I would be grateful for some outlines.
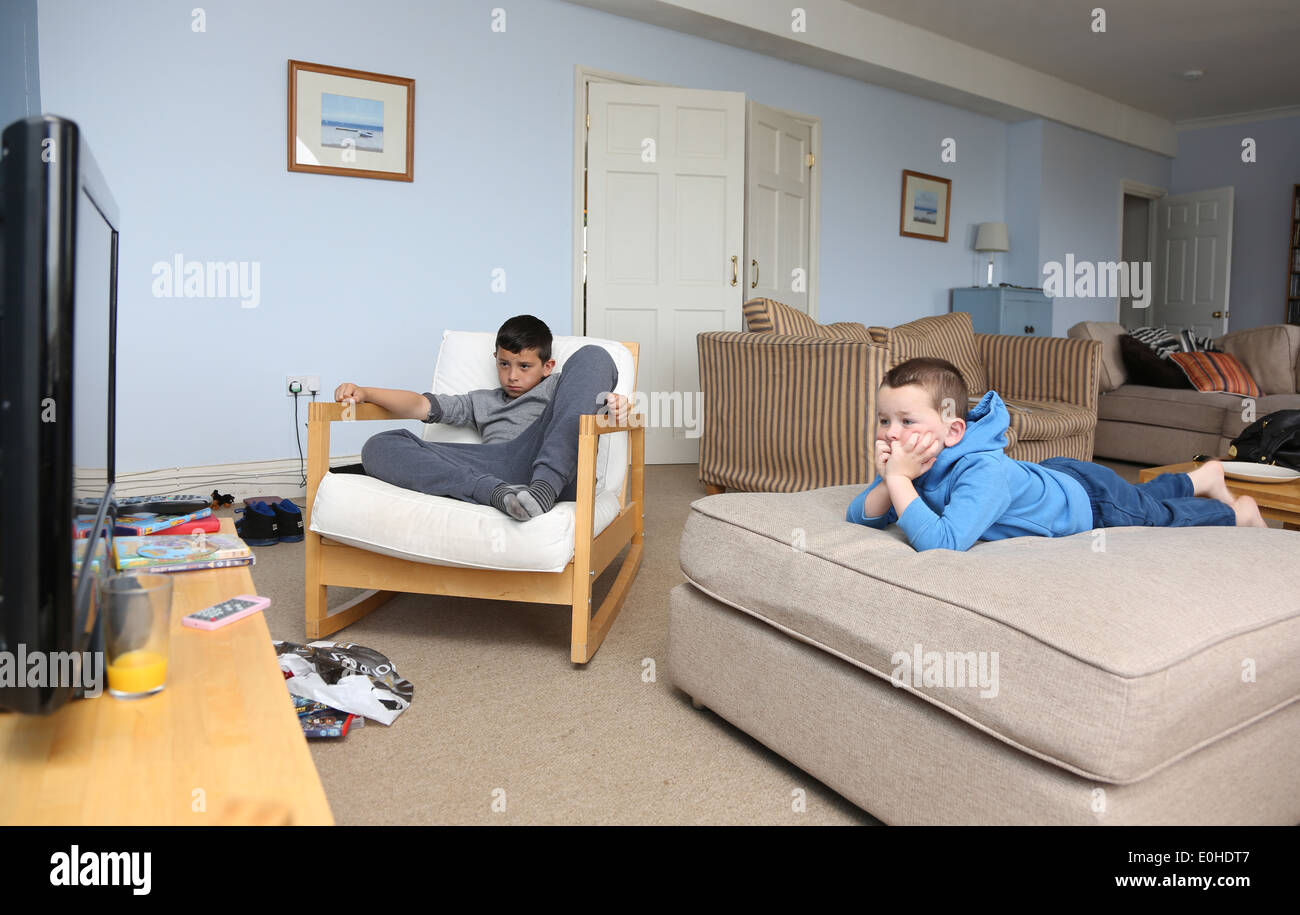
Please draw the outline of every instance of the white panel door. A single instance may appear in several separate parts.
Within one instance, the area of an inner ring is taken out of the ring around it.
[[[745,113],[743,93],[592,83],[589,90],[586,334],[641,343],[638,382],[651,423],[646,435],[647,463],[697,463],[699,434],[702,429],[696,335],[702,331],[741,330]]]
[[[1156,260],[1154,266],[1156,319],[1171,332],[1192,329],[1200,337],[1217,337],[1227,332],[1232,239],[1233,187],[1166,196],[1157,201]]]
[[[812,126],[751,100],[748,107],[746,194],[746,299],[760,297],[773,298],[807,314],[810,252],[810,166],[808,161],[812,144]]]

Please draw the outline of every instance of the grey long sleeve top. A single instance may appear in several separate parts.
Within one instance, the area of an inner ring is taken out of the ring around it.
[[[465,394],[422,394],[430,403],[429,413],[423,421],[427,423],[437,422],[477,428],[484,444],[509,441],[514,439],[541,416],[553,394],[560,373],[553,372],[530,390],[513,399],[501,388],[475,390]]]

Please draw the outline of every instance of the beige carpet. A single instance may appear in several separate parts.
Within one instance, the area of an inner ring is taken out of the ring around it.
[[[679,538],[691,501],[704,496],[696,465],[647,467],[646,552],[628,599],[601,648],[584,669],[569,662],[569,608],[404,594],[331,638],[365,645],[386,654],[415,688],[413,704],[390,728],[373,722],[339,740],[312,741],[312,753],[338,824],[873,824],[875,819],[710,711],[698,711],[668,682],[666,666],[668,591],[682,581],[678,557]],[[257,548],[253,577],[259,593],[272,599],[267,618],[273,637],[303,642],[303,543]],[[806,792],[806,813],[792,810],[795,788]],[[597,583],[597,600],[607,590],[618,563]],[[642,682],[645,658],[655,662],[655,682]],[[504,790],[505,813],[492,812],[495,790]],[[331,590],[331,606],[357,592]]]

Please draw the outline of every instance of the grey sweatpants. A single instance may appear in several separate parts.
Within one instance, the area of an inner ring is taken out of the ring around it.
[[[563,501],[576,501],[576,484],[579,416],[598,412],[600,394],[613,391],[619,375],[612,358],[601,346],[586,345],[569,357],[559,376],[553,396],[540,417],[514,440],[490,444],[427,442],[407,430],[394,430],[373,435],[362,448],[362,463],[366,474],[402,488],[488,505],[493,489],[502,482],[528,484],[538,479],[547,482]]]

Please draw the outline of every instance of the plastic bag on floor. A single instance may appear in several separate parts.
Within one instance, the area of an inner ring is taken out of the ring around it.
[[[286,641],[274,641],[273,645],[277,653],[281,670],[292,675],[285,680],[290,693],[342,711],[360,715],[389,726],[409,706],[413,695],[413,684],[398,675],[388,658],[376,651],[357,644],[315,640],[306,646]]]

